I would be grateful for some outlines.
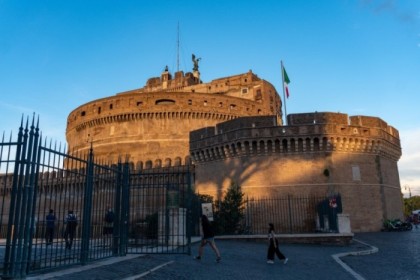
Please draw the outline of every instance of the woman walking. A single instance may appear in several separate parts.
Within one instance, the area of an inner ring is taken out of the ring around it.
[[[274,257],[275,253],[279,259],[282,260],[285,265],[288,261],[288,258],[287,258],[283,255],[279,249],[278,245],[278,241],[275,236],[274,227],[273,223],[269,223],[269,231],[268,235],[269,241],[269,246],[267,254],[267,263],[270,264],[274,264]]]
[[[201,219],[202,233],[202,237],[200,245],[198,251],[198,256],[195,257],[196,260],[201,260],[201,258],[203,254],[204,246],[207,244],[209,244],[211,248],[212,248],[216,255],[216,262],[220,262],[221,261],[221,257],[218,249],[215,243],[214,238],[214,232],[208,219],[206,215],[202,215]]]

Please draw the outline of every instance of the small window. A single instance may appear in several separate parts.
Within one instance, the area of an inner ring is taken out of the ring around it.
[[[234,104],[230,104],[230,109],[235,109],[236,107],[236,105]]]
[[[192,99],[188,100],[188,105],[192,105],[192,100],[190,100]]]
[[[139,107],[140,106],[142,106],[143,102],[141,101],[137,101],[136,105]]]
[[[171,105],[175,104],[175,101],[174,100],[166,99],[159,99],[161,100],[157,100],[155,103],[155,105]]]
[[[352,166],[352,173],[353,181],[361,181],[361,177],[360,170],[359,166]]]
[[[84,112],[83,110],[81,113],[81,116],[85,116],[86,114],[85,110]]]
[[[247,94],[248,93],[248,89],[247,88],[243,88],[242,90],[242,94]]]
[[[219,107],[223,107],[223,102],[219,102]]]
[[[110,108],[112,111],[113,107],[113,104],[110,104],[109,106],[109,110]]]
[[[256,92],[256,97],[255,97],[257,101],[262,100],[262,96],[261,91],[259,88]]]
[[[102,113],[101,112],[101,107],[98,107],[98,114]]]
[[[203,105],[206,106],[207,106],[207,101],[205,100]]]

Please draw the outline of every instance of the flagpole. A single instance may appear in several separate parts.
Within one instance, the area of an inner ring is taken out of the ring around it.
[[[283,96],[283,101],[285,113],[285,123],[287,126],[287,116],[286,99],[285,94],[284,77],[284,69],[283,62],[281,59],[281,68],[282,80]]]

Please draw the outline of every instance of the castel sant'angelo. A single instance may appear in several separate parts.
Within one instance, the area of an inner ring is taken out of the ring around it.
[[[149,78],[144,87],[120,93],[84,104],[72,111],[68,117],[66,136],[70,153],[86,152],[93,145],[96,159],[106,162],[117,162],[120,157],[128,157],[132,170],[139,171],[146,169],[195,164],[194,188],[199,193],[220,197],[232,182],[238,183],[246,194],[253,197],[269,197],[287,195],[327,195],[331,193],[341,193],[343,212],[349,214],[352,232],[381,230],[383,219],[402,218],[402,199],[397,162],[402,154],[398,131],[378,117],[364,116],[350,116],[340,113],[320,112],[289,114],[285,123],[282,118],[282,102],[274,86],[252,72],[220,78],[207,83],[201,82],[198,61],[193,55],[193,72],[177,72],[172,75],[166,67],[159,77]]]

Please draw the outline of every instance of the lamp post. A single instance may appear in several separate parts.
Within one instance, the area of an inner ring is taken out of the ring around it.
[[[408,189],[409,193],[409,199],[408,203],[409,209],[409,213],[411,216],[412,212],[412,205],[411,194],[411,190],[410,186],[406,184],[405,186],[404,184],[404,188],[407,192]]]

